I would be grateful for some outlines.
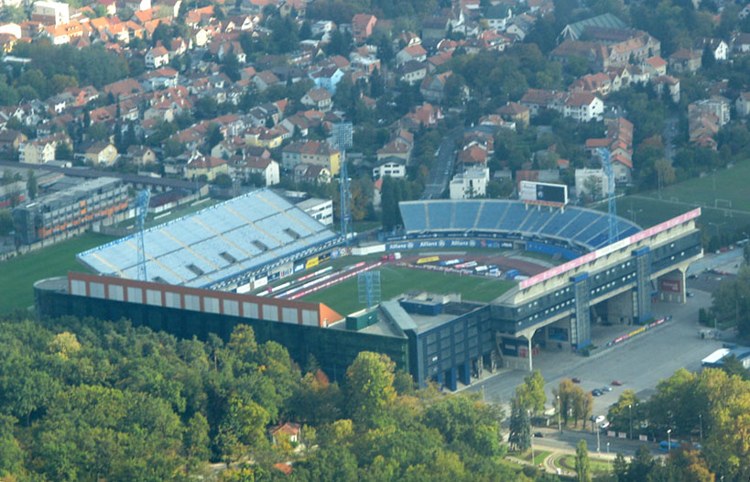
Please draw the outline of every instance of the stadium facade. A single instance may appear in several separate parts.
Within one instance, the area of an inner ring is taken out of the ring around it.
[[[339,379],[359,351],[368,350],[387,353],[421,385],[431,380],[455,390],[459,383],[468,384],[483,371],[501,366],[533,368],[533,352],[551,344],[579,349],[589,344],[592,323],[647,323],[651,318],[651,303],[656,299],[680,302],[685,300],[685,273],[690,262],[702,256],[700,234],[694,222],[700,214],[699,208],[643,231],[629,221],[617,219],[617,241],[609,243],[609,219],[605,213],[573,207],[558,208],[534,207],[518,202],[487,200],[427,201],[401,203],[404,232],[382,243],[379,249],[388,250],[483,247],[493,250],[509,248],[541,252],[569,261],[525,280],[490,303],[478,303],[444,295],[407,297],[386,301],[371,311],[344,317],[326,306],[216,290],[220,284],[237,288],[271,276],[268,266],[284,266],[283,272],[292,273],[310,267],[337,250],[331,232],[311,225],[305,241],[290,235],[263,264],[249,257],[241,263],[228,263],[233,271],[202,272],[180,282],[159,279],[154,263],[163,268],[188,261],[146,248],[150,260],[148,281],[134,281],[136,257],[132,240],[113,243],[119,249],[128,248],[118,269],[96,275],[69,274],[67,278],[42,280],[35,287],[38,314],[45,316],[77,315],[106,319],[124,318],[181,336],[207,336],[211,331],[226,338],[237,323],[252,324],[260,341],[273,340],[283,343],[298,362],[303,363],[313,354],[327,374]],[[203,228],[186,234],[173,223],[149,232],[152,243],[156,232],[171,249],[191,247],[180,256],[203,260],[211,252],[217,262],[226,246],[216,246],[216,236],[207,244],[208,233],[222,232],[218,239],[238,248],[253,245],[250,229],[244,240],[225,234],[244,229],[227,222],[222,215],[206,215],[204,211],[180,221]],[[294,209],[264,190],[244,199],[243,220],[281,239],[286,232],[282,223],[272,227],[262,219],[297,221],[297,214],[285,215]],[[90,267],[92,253],[104,257],[110,245],[81,255]],[[276,210],[262,211],[271,204]]]

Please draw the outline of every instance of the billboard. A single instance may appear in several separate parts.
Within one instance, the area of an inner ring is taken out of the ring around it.
[[[520,200],[527,202],[533,202],[557,204],[567,204],[568,200],[568,195],[567,186],[562,184],[543,183],[524,180],[520,182],[519,196]]]

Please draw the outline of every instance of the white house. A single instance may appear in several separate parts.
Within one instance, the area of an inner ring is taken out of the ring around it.
[[[169,63],[169,54],[167,50],[162,46],[158,46],[151,49],[146,53],[145,58],[145,63],[147,68],[153,69],[157,69]]]
[[[602,100],[593,94],[585,92],[574,92],[569,95],[566,100],[563,107],[563,115],[574,119],[579,122],[587,122],[593,120],[601,120],[604,112],[604,104]]]
[[[388,157],[381,162],[377,167],[373,168],[373,178],[376,180],[386,176],[389,176],[395,178],[404,178],[406,175],[406,164],[403,159],[396,157]]]
[[[449,185],[450,199],[467,199],[471,198],[482,197],[486,195],[486,188],[490,178],[489,172],[489,168],[485,167],[474,167],[454,176]]]

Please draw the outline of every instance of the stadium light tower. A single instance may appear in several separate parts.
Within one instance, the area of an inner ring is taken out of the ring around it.
[[[148,189],[144,189],[137,194],[136,201],[136,220],[138,248],[138,258],[137,262],[138,268],[138,279],[142,281],[148,281],[147,274],[145,250],[144,237],[145,218],[147,214],[150,198],[150,192]]]
[[[617,215],[615,191],[615,179],[611,161],[610,151],[606,148],[597,149],[603,168],[607,177],[608,189],[607,188],[609,223],[609,245],[617,241],[619,237],[617,222]]]
[[[338,123],[333,126],[333,140],[340,152],[340,213],[341,233],[344,238],[345,245],[349,245],[350,221],[350,205],[351,195],[349,187],[349,182],[346,159],[346,149],[352,146],[353,142],[353,130],[352,123]]]

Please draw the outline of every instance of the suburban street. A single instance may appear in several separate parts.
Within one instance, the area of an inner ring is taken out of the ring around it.
[[[439,199],[447,187],[452,175],[454,165],[456,144],[463,131],[463,127],[456,127],[447,133],[440,145],[436,155],[434,167],[431,169],[429,182],[425,187],[422,197],[422,199]]]

